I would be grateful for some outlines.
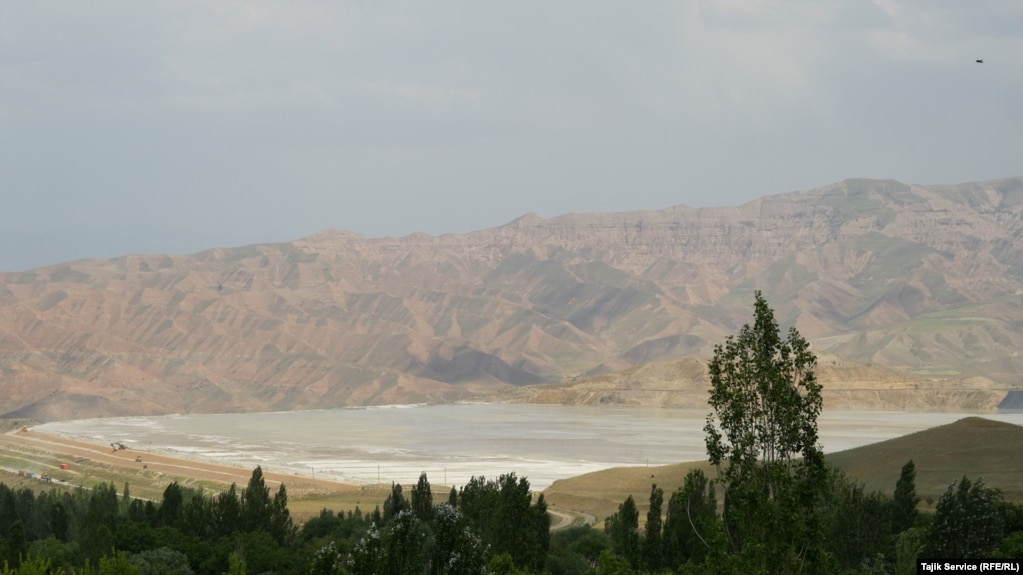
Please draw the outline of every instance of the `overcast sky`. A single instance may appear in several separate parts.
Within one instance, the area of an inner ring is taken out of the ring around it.
[[[0,0],[0,270],[19,270],[73,259],[141,253],[189,253],[212,247],[293,240],[329,227],[374,236],[471,231],[500,225],[531,211],[547,217],[566,213],[741,204],[757,197],[822,186],[850,177],[892,178],[911,183],[954,183],[1023,175],[1023,3],[1018,0],[726,0],[539,2],[376,1],[340,2],[183,1],[61,2]]]

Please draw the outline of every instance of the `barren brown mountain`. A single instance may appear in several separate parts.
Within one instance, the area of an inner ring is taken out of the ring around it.
[[[456,235],[372,239],[329,230],[295,242],[210,250],[189,256],[135,255],[109,260],[84,260],[0,277],[0,414],[42,419],[197,411],[279,410],[359,404],[443,401],[474,397],[510,386],[563,381],[662,360],[709,356],[714,345],[750,318],[754,289],[762,289],[783,325],[795,325],[817,350],[928,379],[952,378],[960,388],[1018,387],[1023,360],[1023,178],[950,186],[917,186],[891,181],[849,180],[820,189],[763,198],[738,207],[694,209],[682,205],[657,211],[567,215],[547,220],[530,214],[499,228]]]

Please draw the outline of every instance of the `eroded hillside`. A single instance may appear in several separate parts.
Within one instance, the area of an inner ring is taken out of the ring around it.
[[[510,386],[562,381],[668,359],[708,356],[716,344],[749,318],[754,289],[762,289],[783,325],[796,325],[818,350],[928,378],[986,377],[1000,386],[1017,386],[1023,361],[1023,178],[954,186],[914,186],[891,181],[850,180],[816,190],[768,197],[735,208],[687,208],[608,214],[573,214],[545,220],[531,214],[498,228],[466,234],[372,239],[329,230],[295,242],[210,250],[189,256],[135,255],[109,260],[84,260],[22,273],[0,274],[0,413],[48,419],[136,413],[293,409],[354,404],[450,401]]]

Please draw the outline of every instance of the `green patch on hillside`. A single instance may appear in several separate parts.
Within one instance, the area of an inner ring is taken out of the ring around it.
[[[1003,194],[1002,206],[1015,206],[1023,203],[1023,178],[1010,178],[996,183],[995,189]]]
[[[986,326],[992,323],[992,319],[973,316],[955,317],[942,317],[929,314],[927,316],[916,318],[912,321],[906,323],[906,329],[905,334],[910,336],[923,335],[928,335],[950,331],[957,331],[965,328]]]
[[[411,312],[405,305],[403,298],[394,296],[384,293],[351,293],[346,295],[345,307],[353,313],[360,314],[386,321],[399,325],[406,326],[413,324],[415,318]]]
[[[274,247],[278,248],[285,256],[286,261],[291,264],[312,263],[318,259],[319,254],[305,251],[291,243],[274,244]]]
[[[249,259],[261,256],[260,247],[259,245],[254,244],[230,249],[224,258],[216,262],[225,267]]]
[[[73,268],[69,265],[61,265],[54,269],[50,275],[50,281],[55,282],[80,283],[89,283],[92,278],[89,274],[84,273]]]
[[[483,315],[467,313],[463,313],[459,311],[457,317],[457,323],[463,339],[471,336],[484,327],[492,322],[492,318]]]
[[[566,479],[557,480],[543,492],[545,499],[552,510],[593,516],[596,524],[602,526],[604,519],[617,511],[619,505],[631,494],[635,499],[642,512],[646,510],[651,484],[655,483],[669,495],[683,485],[685,476],[693,469],[699,468],[711,476],[715,475],[712,467],[706,460],[661,466],[621,467],[594,472]]]
[[[921,266],[923,258],[936,252],[925,245],[919,243],[874,232],[871,232],[852,238],[846,243],[847,247],[859,253],[868,253],[872,256],[865,269],[860,273],[859,277],[870,276],[876,279],[891,278],[904,278],[905,274]]]
[[[916,488],[920,497],[938,499],[950,483],[966,475],[972,478],[982,477],[987,486],[1001,489],[1007,500],[1023,502],[1023,426],[977,417],[969,417],[953,423],[928,429],[901,437],[828,455],[829,462],[841,468],[850,476],[864,483],[868,489],[879,489],[891,492],[898,478],[902,466],[911,459],[915,462],[917,475]]]
[[[629,273],[615,268],[601,261],[589,261],[573,267],[573,271],[581,278],[585,280],[610,286],[617,286],[624,287],[633,282],[632,277]]]
[[[878,218],[883,225],[891,222],[895,216],[895,211],[886,205],[886,200],[902,204],[921,200],[908,185],[892,180],[851,179],[842,182],[841,186],[827,192],[821,199],[821,203],[830,206],[842,221],[849,221],[869,216]]]
[[[558,302],[559,308],[563,309],[569,322],[585,331],[602,331],[611,324],[618,322],[620,318],[627,318],[632,312],[647,305],[656,304],[656,294],[632,288],[609,288],[599,285],[587,284]]]
[[[346,512],[353,511],[357,508],[366,513],[372,512],[376,508],[383,508],[384,504],[391,492],[391,486],[386,484],[365,485],[355,489],[346,488],[331,492],[308,494],[299,494],[295,496],[289,496],[288,507],[292,515],[298,522],[319,515],[321,510],[328,509],[337,512],[342,511]],[[447,491],[440,492],[434,489],[433,494],[434,501],[443,501],[448,495]]]
[[[503,276],[515,275],[523,272],[537,261],[532,255],[524,253],[513,253],[505,257],[496,268],[485,275],[483,279],[487,285],[494,281],[499,281]]]
[[[43,312],[51,310],[62,301],[67,298],[67,293],[63,290],[57,290],[59,291],[52,292],[43,297],[35,306],[37,311]]]
[[[20,285],[33,283],[39,279],[39,274],[34,270],[31,270],[23,272],[14,272],[2,274],[5,281],[7,283]]]
[[[887,325],[884,330],[890,334],[873,346],[878,348],[886,346],[896,334],[910,336],[932,335],[945,332],[955,332],[969,328],[990,326],[995,323],[991,312],[985,309],[990,306],[990,301],[947,308],[922,314],[906,321]]]
[[[757,284],[762,291],[769,295],[772,301],[783,302],[791,301],[802,289],[819,279],[818,274],[804,265],[798,263],[796,254],[791,254],[773,263],[758,279]]]

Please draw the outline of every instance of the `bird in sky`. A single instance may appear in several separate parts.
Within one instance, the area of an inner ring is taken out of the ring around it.
[[[983,64],[984,62],[984,60],[982,59],[978,59],[977,58],[976,63],[980,63]]]

